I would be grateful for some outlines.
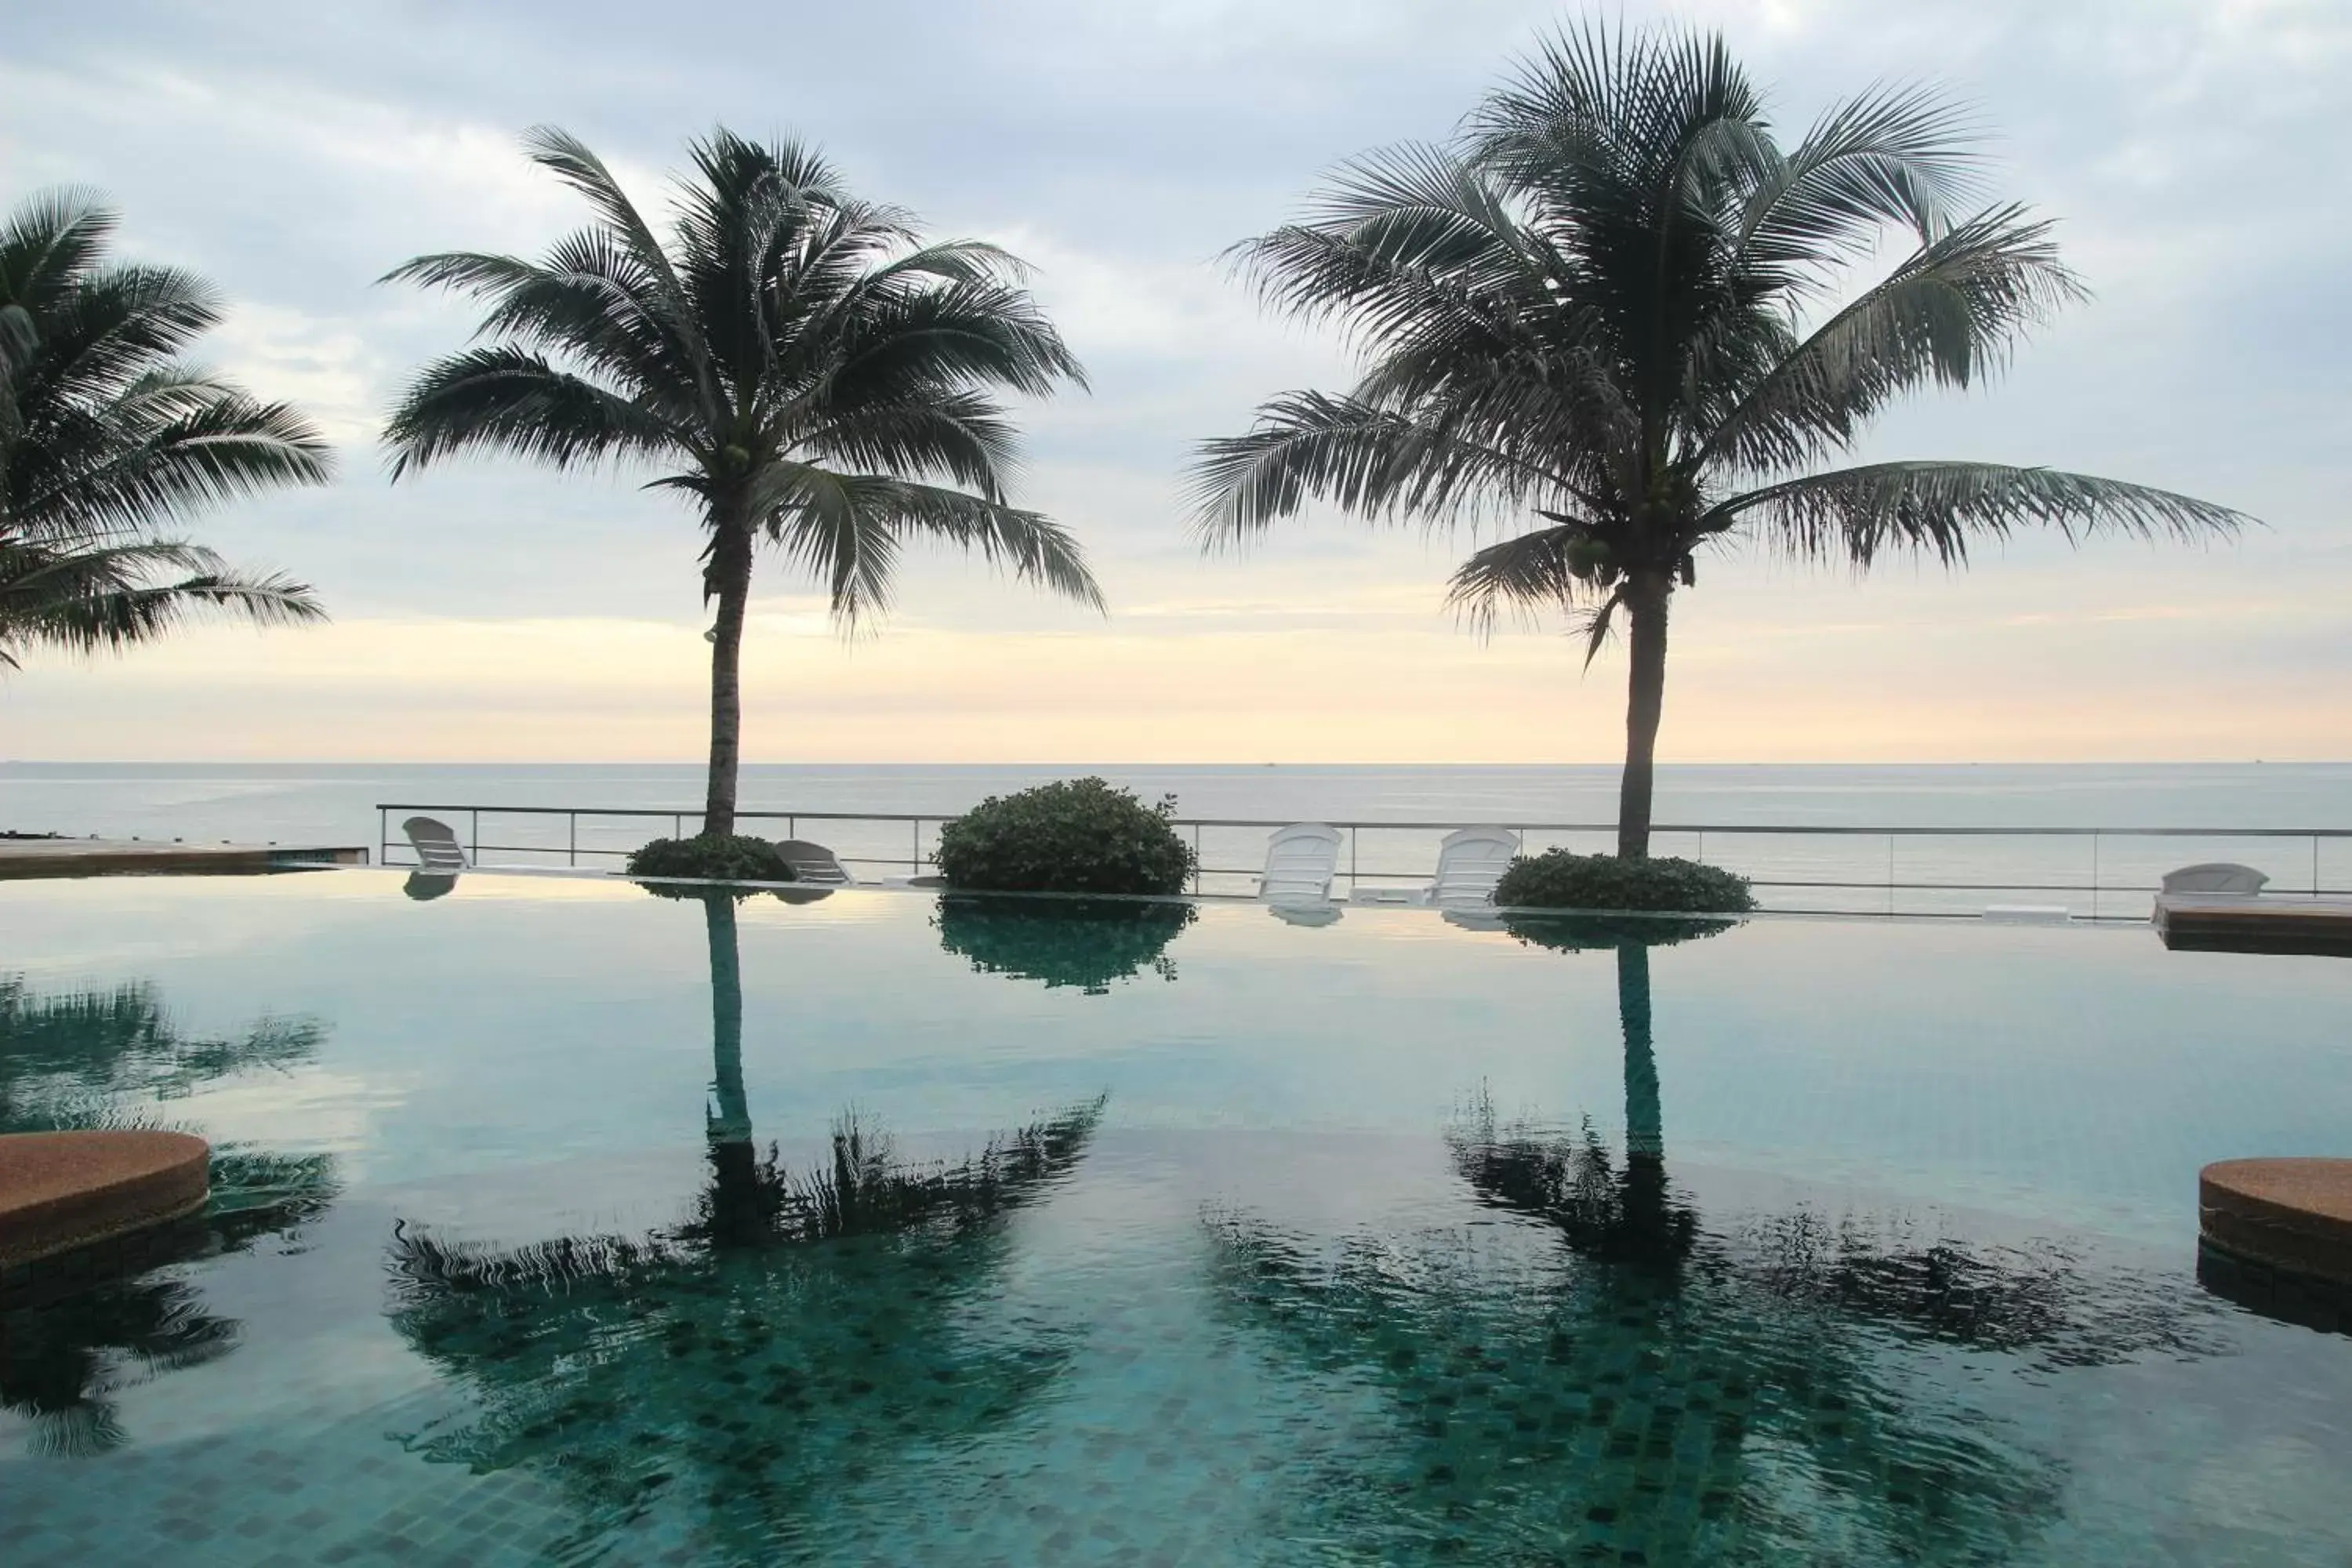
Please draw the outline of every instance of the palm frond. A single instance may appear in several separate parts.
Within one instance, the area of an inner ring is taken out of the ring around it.
[[[895,402],[839,405],[803,442],[808,453],[825,463],[856,471],[897,473],[908,478],[943,477],[1001,503],[1018,457],[1017,432],[1004,408],[978,392],[959,390],[919,391]]]
[[[1580,564],[1576,551],[1595,534],[1591,523],[1578,519],[1553,528],[1531,531],[1479,550],[1455,570],[1449,581],[1445,605],[1482,635],[1492,633],[1506,610],[1515,610],[1531,624],[1548,611],[1564,611],[1586,644],[1584,664],[1588,668],[1612,633],[1613,613],[1625,601],[1626,581],[1619,573]]]
[[[240,573],[225,565],[213,552],[184,541],[165,540],[63,549],[0,543],[0,663],[16,666],[17,650],[40,645],[79,653],[115,650],[153,640],[200,613],[220,613],[262,626],[322,621],[326,615],[310,588],[282,575]],[[160,574],[192,573],[177,581],[152,582]]]
[[[1884,225],[1907,228],[1921,246],[1932,245],[1950,228],[1956,208],[1980,190],[1982,159],[1977,148],[1978,130],[1971,118],[1938,92],[1918,87],[1884,84],[1822,114],[1800,143],[1748,196],[1740,224],[1740,245],[1749,258],[1794,268],[1820,281],[1836,264],[1867,252]]]
[[[1547,307],[1550,259],[1520,226],[1503,192],[1480,170],[1442,149],[1408,144],[1369,154],[1342,166],[1330,187],[1311,203],[1305,219],[1239,246],[1231,253],[1268,308],[1303,321],[1338,322],[1360,352],[1383,352],[1402,334],[1420,334],[1433,319],[1477,328],[1491,341],[1507,343],[1526,315]]]
[[[956,280],[914,292],[862,289],[848,303],[834,346],[839,360],[821,389],[824,398],[848,403],[897,397],[906,386],[1002,387],[1036,397],[1048,396],[1061,381],[1086,387],[1084,369],[1033,295],[995,279]]]
[[[1568,547],[1584,532],[1575,524],[1531,531],[1482,548],[1457,568],[1449,580],[1445,605],[1483,630],[1491,629],[1505,607],[1530,612],[1570,606],[1581,584],[1569,568]]]
[[[2074,543],[2105,533],[2190,541],[2233,536],[2252,520],[2231,509],[2151,487],[2047,468],[1966,462],[1907,461],[1862,466],[1790,479],[1724,500],[1705,515],[1699,526],[1707,533],[1745,527],[1799,560],[1842,561],[1864,568],[1890,551],[1909,551],[1955,566],[1965,563],[1972,542],[2004,539],[2024,526],[2049,526]]]
[[[1327,500],[1361,516],[1392,518],[1413,512],[1449,521],[1484,507],[1530,504],[1538,498],[1569,493],[1574,488],[1566,478],[1531,461],[1418,421],[1405,414],[1316,392],[1280,395],[1263,406],[1252,429],[1243,436],[1202,442],[1191,476],[1196,534],[1206,547],[1243,542],[1314,500]]]
[[[222,612],[258,624],[316,619],[323,613],[310,588],[283,576],[236,572],[203,546],[157,531],[206,507],[331,478],[333,456],[317,427],[289,405],[263,400],[175,357],[222,318],[218,293],[201,279],[170,267],[108,263],[116,216],[88,192],[62,191],[30,197],[0,220],[0,666],[14,668],[23,648],[40,645],[88,652],[149,641],[195,613]]]
[[[20,532],[34,539],[100,536],[181,519],[201,509],[278,489],[326,482],[333,471],[332,453],[321,434],[306,417],[284,404],[262,402],[223,382],[169,365],[134,384],[110,406],[61,422],[46,433],[55,439],[17,454],[5,471],[8,518]]]
[[[0,223],[0,303],[19,305],[37,319],[68,298],[100,259],[119,223],[119,215],[105,205],[96,192],[83,187],[65,187],[37,192],[19,202]]]
[[[1784,468],[1850,446],[1865,421],[1895,395],[1928,381],[1964,388],[2000,365],[2019,334],[2084,294],[2079,280],[2060,261],[2048,222],[2030,219],[2021,208],[2007,205],[1977,216],[1922,247],[1882,281],[1830,318],[1760,377],[1707,437],[1699,460],[1723,460],[1756,472]]]
[[[844,475],[812,465],[774,465],[754,503],[761,527],[794,563],[826,584],[833,613],[845,627],[853,627],[888,609],[897,563],[907,539],[919,536],[956,545],[1091,608],[1102,610],[1105,603],[1077,543],[1064,529],[1040,514],[1013,508],[971,494],[884,475]]]
[[[565,468],[615,458],[676,455],[689,443],[687,435],[653,410],[523,349],[488,345],[434,360],[418,372],[387,425],[384,437],[393,453],[394,479],[464,451],[503,451]]]
[[[116,395],[219,323],[225,314],[219,293],[205,281],[180,269],[148,266],[111,266],[90,269],[71,292],[41,316],[37,331],[41,354],[18,390],[20,397],[89,407]]]

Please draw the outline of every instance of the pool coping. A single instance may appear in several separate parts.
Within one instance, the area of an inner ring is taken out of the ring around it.
[[[1468,909],[1387,900],[1334,900],[1307,908],[1438,916],[1461,930],[1500,930],[1503,918],[1572,921],[1581,919],[1651,921],[1665,923],[1696,921],[1838,921],[2032,930],[2154,931],[2146,915],[2074,915],[2063,921],[2021,921],[1988,917],[1979,910],[1921,911],[1759,910],[1731,912],[1590,910],[1536,906],[1489,906]],[[820,885],[801,881],[759,881],[669,877],[640,877],[591,868],[494,865],[472,867],[447,875],[452,883],[473,876],[688,889],[738,889],[746,894],[798,894],[810,902],[835,893],[940,896],[1069,902],[1109,902],[1216,908],[1243,907],[1282,908],[1246,893],[1138,894],[961,889],[896,879]],[[417,875],[418,867],[395,865],[320,867],[320,870],[342,873]]]

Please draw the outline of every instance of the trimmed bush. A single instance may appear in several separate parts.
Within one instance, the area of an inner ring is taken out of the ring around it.
[[[1612,855],[1579,856],[1560,849],[1539,856],[1515,858],[1496,889],[1493,902],[1503,907],[1704,913],[1736,913],[1752,910],[1756,905],[1747,879],[1719,868],[1676,858],[1627,859]]]
[[[774,843],[752,836],[705,834],[685,838],[656,838],[632,853],[627,862],[627,874],[635,877],[688,878],[728,881],[793,881],[793,872]],[[699,896],[692,890],[680,890],[680,896]]]
[[[935,858],[948,885],[962,889],[1163,895],[1181,892],[1193,868],[1193,853],[1170,823],[1175,808],[1172,795],[1152,807],[1097,776],[1045,784],[1002,797],[991,796],[971,811],[943,825]]]
[[[1113,984],[1131,978],[1148,967],[1170,982],[1176,978],[1175,965],[1164,952],[1171,940],[1193,921],[1197,913],[1190,904],[1099,900],[1034,900],[947,895],[940,897],[932,921],[944,950],[968,959],[974,971],[1037,981],[1048,988],[1073,986],[1088,994],[1106,994]]]

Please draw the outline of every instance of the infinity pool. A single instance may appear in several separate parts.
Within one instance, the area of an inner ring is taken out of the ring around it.
[[[1167,907],[843,892],[809,903],[666,901],[623,885],[478,876],[425,902],[381,872],[270,879],[0,884],[0,1128],[168,1124],[215,1141],[214,1210],[110,1274],[32,1270],[0,1301],[0,1561],[990,1563],[2345,1563],[2352,1555],[2352,1341],[2255,1316],[2195,1279],[2196,1170],[2229,1155],[2352,1152],[2352,963],[2163,952],[2147,931],[1763,919],[1732,928],[1465,928],[1418,911],[1359,910],[1307,929],[1253,906]]]

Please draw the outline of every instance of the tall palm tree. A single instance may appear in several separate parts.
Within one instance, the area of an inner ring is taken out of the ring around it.
[[[707,833],[732,832],[740,746],[740,647],[756,543],[763,538],[828,589],[833,615],[847,627],[887,607],[902,545],[919,536],[961,545],[1091,606],[1102,601],[1078,546],[1058,524],[1005,501],[1016,432],[997,392],[1047,395],[1063,380],[1084,384],[1080,367],[1021,281],[1024,267],[999,247],[963,239],[924,244],[910,214],[856,198],[816,152],[788,140],[764,148],[721,129],[691,148],[696,178],[684,184],[667,245],[587,146],[544,127],[525,138],[530,156],[587,199],[595,219],[535,261],[466,251],[419,257],[387,276],[466,293],[487,303],[477,346],[426,364],[413,381],[388,426],[395,478],[462,451],[498,450],[569,468],[609,460],[660,468],[649,484],[688,496],[704,523],[704,598],[714,605]]]
[[[264,624],[316,620],[324,615],[309,587],[277,574],[242,573],[171,530],[193,513],[226,500],[329,479],[331,456],[318,430],[287,405],[265,402],[177,357],[222,319],[223,306],[212,286],[182,270],[106,259],[118,216],[84,192],[64,191],[30,197],[0,222],[0,667],[15,667],[25,649],[37,644],[85,652],[150,641],[196,611],[222,611]]]
[[[1570,610],[1587,633],[1587,666],[1623,611],[1631,661],[1618,852],[1646,855],[1671,601],[1704,551],[1747,545],[1862,568],[1905,552],[1962,566],[1972,543],[2038,522],[2074,541],[2097,531],[2180,537],[2231,532],[2243,520],[2231,510],[2158,489],[2050,469],[1953,460],[1823,465],[1851,454],[1869,418],[1900,394],[1932,384],[1969,386],[1999,365],[2021,333],[2084,291],[2058,258],[2049,225],[2013,205],[1974,205],[1978,171],[1967,121],[1932,93],[1882,87],[1829,110],[1788,151],[1776,143],[1759,95],[1716,35],[1612,32],[1597,24],[1549,39],[1508,84],[1486,96],[1449,144],[1393,146],[1345,163],[1300,220],[1242,245],[1237,254],[1273,309],[1344,328],[1363,368],[1349,393],[1294,392],[1265,403],[1247,434],[1206,443],[1193,470],[1204,543],[1241,542],[1317,500],[1374,521],[1416,520],[1430,527],[1538,521],[1475,552],[1453,575],[1450,602],[1484,626],[1504,607]],[[1873,283],[1859,269],[1890,232],[1912,248]]]

